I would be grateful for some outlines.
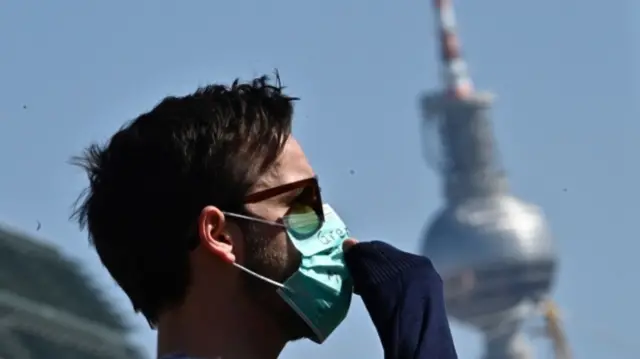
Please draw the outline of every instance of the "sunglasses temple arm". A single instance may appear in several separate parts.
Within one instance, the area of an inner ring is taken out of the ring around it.
[[[260,223],[268,225],[277,226],[277,227],[286,228],[284,224],[273,221],[266,220],[254,217],[238,214],[227,212],[223,212],[224,215],[227,216],[246,220]]]

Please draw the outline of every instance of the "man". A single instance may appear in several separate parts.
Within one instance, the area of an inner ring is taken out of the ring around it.
[[[333,209],[322,202],[317,180],[298,142],[291,135],[294,98],[284,94],[279,79],[272,85],[265,76],[246,83],[234,82],[231,86],[211,85],[184,97],[170,97],[117,132],[105,146],[92,145],[75,162],[86,170],[90,184],[74,215],[81,225],[85,226],[103,264],[130,299],[135,310],[143,314],[152,327],[158,328],[158,357],[167,358],[277,359],[287,342],[307,337],[321,344],[346,316],[353,290],[361,295],[380,335],[386,358],[456,358],[443,304],[441,280],[427,259],[406,253],[380,242],[357,244]]]

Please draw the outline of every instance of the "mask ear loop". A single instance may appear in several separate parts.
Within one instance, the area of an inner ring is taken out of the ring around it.
[[[244,267],[234,262],[233,266],[245,272],[246,273],[264,281],[277,287],[284,290],[288,290],[283,284],[259,274]],[[253,217],[244,215],[227,212],[223,212],[224,215],[228,216],[256,222],[279,227],[286,228],[283,224],[276,222]]]
[[[264,281],[277,287],[284,290],[287,290],[286,286],[283,285],[283,284],[252,271],[236,263],[233,263],[233,266],[243,271],[248,274],[253,276]]]

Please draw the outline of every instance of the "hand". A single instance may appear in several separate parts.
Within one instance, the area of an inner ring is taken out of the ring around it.
[[[357,244],[358,242],[357,240],[352,238],[349,238],[345,240],[342,245],[343,247],[343,251],[344,253],[348,252],[351,248]]]
[[[348,238],[350,239],[346,239],[343,243],[343,250],[345,253],[358,243],[358,241],[357,240],[353,238]]]

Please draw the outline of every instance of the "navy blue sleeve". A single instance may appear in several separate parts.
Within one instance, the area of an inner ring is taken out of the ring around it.
[[[428,258],[401,251],[383,242],[374,241],[359,243],[346,252],[345,259],[354,281],[354,287],[356,294],[360,295],[376,328],[384,350],[385,359],[458,359],[445,310],[442,280]]]

